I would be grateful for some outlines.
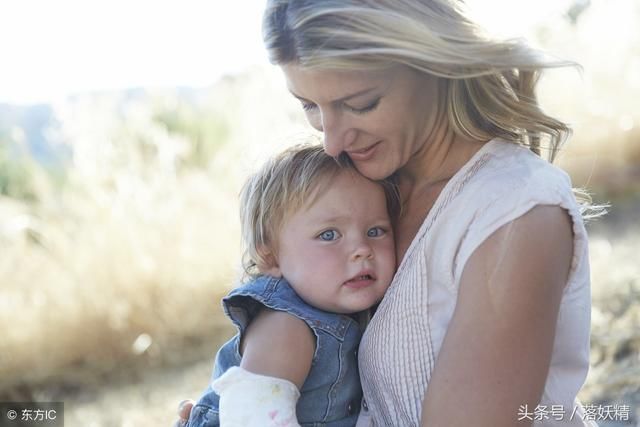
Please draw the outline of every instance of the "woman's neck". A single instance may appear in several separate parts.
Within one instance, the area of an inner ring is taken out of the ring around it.
[[[399,264],[423,222],[447,183],[473,156],[483,146],[483,141],[472,140],[458,137],[451,132],[444,137],[425,143],[423,148],[413,156],[410,162],[397,172],[398,183],[402,202],[402,213],[395,227],[396,247],[396,255]]]
[[[397,174],[399,181],[401,192],[405,193],[408,189],[409,195],[416,190],[443,185],[463,167],[483,145],[487,141],[480,141],[467,138],[455,133],[448,128],[424,143],[420,150],[413,155],[411,159]]]

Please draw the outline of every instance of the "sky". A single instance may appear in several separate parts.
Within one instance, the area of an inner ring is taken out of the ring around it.
[[[136,87],[181,86],[199,87],[209,85],[223,75],[238,72],[255,64],[267,64],[267,59],[261,43],[260,24],[264,0],[1,0],[0,5],[0,102],[24,104],[54,101],[75,93]],[[569,0],[468,0],[480,20],[500,33],[517,35],[551,15],[566,9]]]

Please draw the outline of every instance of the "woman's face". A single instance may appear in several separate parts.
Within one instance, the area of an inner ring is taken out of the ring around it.
[[[438,82],[435,77],[401,66],[383,70],[368,71],[344,71],[321,69],[308,69],[292,64],[282,66],[290,93],[300,100],[311,125],[324,133],[324,149],[330,155],[335,157],[344,152],[351,158],[359,172],[371,179],[383,179],[403,167],[424,146],[435,126],[438,106]]]

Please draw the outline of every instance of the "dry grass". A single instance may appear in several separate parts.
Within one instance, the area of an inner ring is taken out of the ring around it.
[[[596,233],[590,240],[590,255],[592,271],[592,295],[593,299],[592,320],[592,345],[591,360],[592,368],[587,382],[581,395],[588,401],[625,402],[633,408],[640,409],[640,268],[637,254],[640,243],[640,228],[637,223],[631,228],[624,228],[605,234]]]
[[[6,390],[23,390],[42,383],[84,384],[129,365],[143,367],[189,360],[191,349],[208,348],[220,325],[219,298],[234,285],[240,251],[237,212],[237,194],[243,174],[278,145],[266,136],[288,125],[292,118],[278,110],[279,120],[266,115],[254,121],[252,110],[268,111],[269,90],[263,89],[264,76],[243,78],[241,87],[228,80],[196,102],[197,109],[214,111],[224,122],[237,124],[232,133],[199,135],[207,141],[189,139],[157,119],[159,113],[184,107],[180,98],[171,93],[149,94],[128,100],[118,93],[83,98],[58,107],[57,114],[63,124],[58,131],[74,153],[65,173],[64,185],[56,186],[43,169],[32,165],[30,194],[35,194],[35,200],[0,198],[0,328],[4,331],[0,343],[0,396]],[[252,91],[266,96],[258,102],[250,96]],[[204,143],[211,150],[208,156],[202,155]],[[193,149],[201,151],[194,164]],[[224,91],[242,94],[237,99]]]
[[[146,180],[139,174],[130,173],[128,163],[108,177],[99,176],[108,165],[70,169],[68,186],[60,193],[41,194],[40,201],[34,204],[2,203],[3,227],[1,238],[0,280],[3,284],[0,301],[0,324],[4,332],[0,346],[0,390],[15,384],[65,380],[78,381],[91,371],[106,372],[117,370],[120,363],[140,358],[169,360],[177,358],[166,352],[199,336],[194,331],[217,328],[213,315],[219,297],[232,282],[237,245],[234,195],[215,184],[223,178],[213,173],[189,172],[178,175],[165,171]],[[145,164],[151,168],[161,165]]]

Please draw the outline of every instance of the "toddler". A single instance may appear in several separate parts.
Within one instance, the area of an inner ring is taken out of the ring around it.
[[[356,423],[362,395],[357,364],[357,350],[363,326],[357,316],[379,302],[390,284],[396,267],[395,250],[392,223],[399,209],[397,188],[390,181],[376,182],[361,176],[347,159],[335,159],[327,155],[319,145],[301,145],[286,150],[269,161],[245,183],[241,193],[242,236],[245,249],[243,261],[247,281],[223,299],[224,311],[238,329],[238,334],[221,347],[217,355],[211,384],[192,410],[187,426],[218,426],[229,427],[323,425],[328,426],[352,426]]]

